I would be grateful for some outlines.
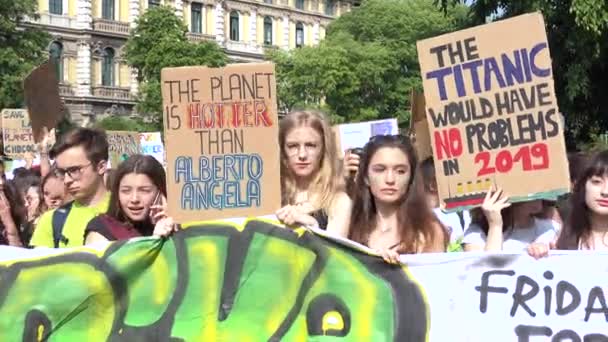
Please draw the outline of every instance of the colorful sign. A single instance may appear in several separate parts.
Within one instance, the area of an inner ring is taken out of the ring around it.
[[[162,70],[161,78],[164,114],[164,132],[167,161],[168,211],[177,222],[185,222],[248,216],[261,216],[273,213],[280,207],[281,202],[278,133],[278,121],[274,65],[270,63],[255,64],[235,64],[222,68],[192,67],[166,68]]]
[[[140,143],[141,153],[145,155],[150,155],[152,156],[163,165],[165,165],[165,155],[164,146],[162,141],[161,132],[148,132],[146,133],[140,133]]]
[[[444,342],[449,341],[606,341],[608,314],[606,296],[607,270],[598,267],[607,261],[608,253],[560,252],[538,261],[526,255],[496,255],[480,253],[455,253],[402,256],[404,266],[389,265],[360,246],[319,236],[307,230],[290,230],[265,220],[250,220],[243,224],[211,223],[188,227],[168,239],[146,238],[65,250],[0,247],[0,341],[294,341],[311,340]]]
[[[490,185],[495,184],[509,193],[511,202],[515,202],[541,198],[555,198],[569,189],[569,179],[564,138],[564,125],[561,119],[555,94],[550,55],[543,19],[541,13],[532,13],[436,37],[418,42],[418,52],[423,82],[427,116],[436,168],[436,175],[442,207],[449,210],[480,205]]]

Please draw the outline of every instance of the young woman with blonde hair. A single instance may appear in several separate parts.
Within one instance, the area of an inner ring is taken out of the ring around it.
[[[316,226],[341,236],[346,236],[348,231],[351,203],[350,198],[346,195],[339,173],[335,142],[328,119],[321,112],[307,111],[296,111],[287,115],[280,123],[279,140],[281,151],[281,164],[282,208],[277,211],[277,217],[287,225],[293,225]]]

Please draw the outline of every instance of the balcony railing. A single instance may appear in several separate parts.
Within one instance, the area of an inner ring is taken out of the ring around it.
[[[233,41],[229,40],[225,42],[225,46],[228,50],[257,54],[264,54],[263,47],[255,43],[254,43],[235,41]]]
[[[37,24],[52,26],[68,28],[76,28],[76,18],[70,17],[65,15],[61,15],[46,13],[40,13],[38,19],[28,18],[26,20],[33,23],[39,23]]]
[[[103,32],[113,33],[123,35],[129,35],[129,23],[122,22],[118,21],[103,19],[99,18],[95,18],[93,21],[93,30]]]
[[[215,40],[215,37],[212,35],[204,34],[200,33],[188,32],[187,35],[187,39],[193,42],[198,42],[211,40],[211,41]]]
[[[115,99],[124,100],[133,100],[130,92],[130,88],[126,88],[109,86],[92,86],[92,95],[98,97]]]
[[[72,86],[68,84],[59,84],[59,92],[60,96],[74,96],[74,90]]]

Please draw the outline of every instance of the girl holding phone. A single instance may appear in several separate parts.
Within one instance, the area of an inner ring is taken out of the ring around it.
[[[111,187],[111,194],[108,212],[104,215],[99,216],[89,222],[85,231],[85,244],[101,241],[111,241],[127,239],[142,236],[168,236],[177,228],[172,219],[165,214],[166,183],[165,172],[161,164],[151,156],[141,155],[134,155],[119,165],[117,169],[114,181]]]

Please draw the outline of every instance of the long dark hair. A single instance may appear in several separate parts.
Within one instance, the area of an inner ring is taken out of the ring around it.
[[[591,234],[591,221],[590,219],[591,213],[586,203],[586,184],[589,179],[595,176],[601,176],[608,175],[608,150],[598,153],[593,157],[574,184],[574,188],[570,198],[570,203],[571,207],[570,214],[558,239],[557,244],[557,249],[578,250],[581,242],[586,244]]]
[[[20,235],[20,238],[23,239],[21,228],[22,225],[26,223],[27,219],[27,210],[23,198],[19,192],[16,186],[13,181],[5,181],[3,185],[3,191],[6,198],[10,205],[10,213],[14,223],[18,230]],[[5,229],[4,225],[0,222],[0,232],[3,232]]]
[[[119,191],[120,183],[123,177],[130,173],[141,174],[148,176],[155,186],[158,188],[162,195],[166,196],[166,179],[165,172],[162,166],[154,157],[146,155],[133,155],[119,165],[113,178],[111,186],[111,194],[109,208],[106,214],[121,222],[132,223],[124,213],[121,207],[119,199]]]
[[[369,237],[376,225],[377,210],[374,198],[366,182],[370,162],[375,153],[382,148],[398,148],[407,156],[410,166],[411,175],[406,192],[400,202],[398,212],[398,231],[401,239],[398,252],[403,253],[415,253],[427,250],[437,239],[441,239],[445,242],[445,236],[438,236],[436,227],[441,225],[429,207],[425,198],[421,179],[417,170],[417,156],[409,138],[402,136],[376,136],[369,141],[364,148],[355,182],[356,186],[354,195],[349,234],[349,238],[360,243],[367,244]]]

